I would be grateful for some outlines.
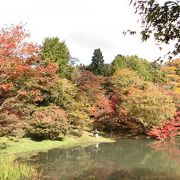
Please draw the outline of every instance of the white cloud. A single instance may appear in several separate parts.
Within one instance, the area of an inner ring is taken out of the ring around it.
[[[133,13],[133,9],[129,7],[129,0],[12,0],[1,1],[0,14],[1,19],[0,24],[1,28],[5,24],[17,24],[20,22],[27,23],[27,29],[32,33],[32,40],[41,43],[44,38],[48,36],[58,36],[61,40],[65,40],[73,57],[79,58],[81,62],[86,64],[90,62],[93,51],[96,48],[101,48],[106,62],[111,62],[117,54],[123,54],[127,55],[136,54],[144,58],[151,59],[153,60],[162,54],[155,45],[153,39],[146,43],[142,43],[138,37],[124,37],[121,32],[130,28],[137,29],[137,17]]]

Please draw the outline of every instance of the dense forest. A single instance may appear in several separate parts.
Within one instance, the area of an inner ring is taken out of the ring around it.
[[[63,139],[64,136],[69,135],[81,136],[83,131],[91,131],[96,128],[100,131],[120,133],[130,133],[138,135],[148,135],[158,139],[164,139],[178,135],[180,126],[180,59],[176,59],[163,64],[155,62],[150,62],[137,56],[129,56],[117,55],[111,64],[104,64],[103,54],[100,48],[95,49],[92,57],[92,61],[90,65],[75,65],[74,60],[71,56],[67,45],[57,37],[49,37],[44,39],[41,46],[29,41],[29,35],[21,24],[4,28],[0,32],[0,136],[30,137],[36,140],[50,139],[52,140]]]

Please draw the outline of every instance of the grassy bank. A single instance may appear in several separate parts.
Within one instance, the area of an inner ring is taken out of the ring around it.
[[[28,138],[23,138],[19,139],[3,137],[0,138],[0,143],[1,147],[0,152],[0,156],[3,155],[14,155],[18,157],[21,156],[25,155],[30,154],[41,151],[46,151],[50,149],[57,148],[67,148],[80,145],[81,146],[86,146],[94,143],[113,142],[113,140],[108,138],[101,137],[101,136],[98,138],[93,137],[90,133],[86,132],[85,131],[81,137],[73,137],[75,136],[65,137],[66,138],[62,141],[53,141],[49,140],[39,141],[34,141]]]
[[[29,165],[24,163],[25,164],[14,162],[13,157],[6,157],[4,158],[0,158],[0,180],[13,180],[28,179],[32,179],[33,176],[34,178],[36,174],[36,170],[33,167]]]

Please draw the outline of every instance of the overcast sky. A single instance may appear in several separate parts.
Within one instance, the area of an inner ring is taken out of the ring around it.
[[[133,9],[129,7],[129,0],[5,0],[1,2],[0,9],[0,27],[12,24],[27,23],[26,28],[31,34],[31,40],[41,44],[44,38],[47,37],[58,36],[60,39],[65,41],[71,53],[72,57],[75,57],[79,59],[81,63],[87,64],[91,62],[92,55],[95,48],[99,48],[102,50],[104,58],[107,63],[111,62],[117,54],[130,55],[135,54],[143,58],[150,60],[153,60],[164,54],[159,50],[152,39],[145,43],[141,43],[140,37],[136,36],[123,36],[122,31],[129,29],[138,29],[137,20],[139,19],[133,14]]]

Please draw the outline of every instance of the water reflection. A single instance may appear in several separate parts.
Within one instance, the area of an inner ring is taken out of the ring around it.
[[[44,179],[73,180],[86,180],[90,179],[103,180],[117,180],[121,179],[128,180],[151,180],[149,179],[158,180],[176,180],[180,179],[180,157],[179,146],[177,143],[167,142],[163,144],[161,142],[157,142],[149,140],[139,140],[123,139],[119,139],[116,143],[112,143],[96,144],[85,148],[79,147],[68,149],[54,149],[47,152],[49,153],[40,153],[30,159],[31,163],[36,165],[39,170],[43,170]]]

